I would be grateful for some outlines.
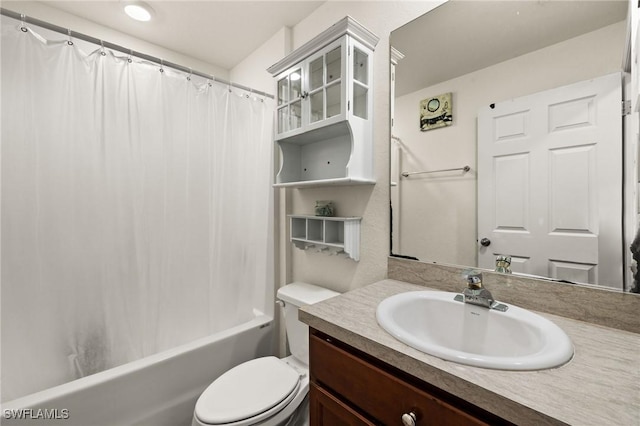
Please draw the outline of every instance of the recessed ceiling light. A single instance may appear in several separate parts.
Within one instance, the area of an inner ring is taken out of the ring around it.
[[[145,3],[141,2],[127,2],[124,7],[124,10],[127,15],[133,19],[144,22],[148,21],[152,18],[153,14],[153,10],[150,6]]]

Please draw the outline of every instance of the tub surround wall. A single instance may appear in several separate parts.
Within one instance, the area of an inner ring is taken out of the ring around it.
[[[563,424],[590,425],[631,425],[640,423],[640,370],[632,367],[637,364],[637,349],[640,345],[640,335],[549,314],[541,314],[556,323],[568,334],[575,346],[575,357],[562,367],[547,370],[519,372],[483,369],[449,362],[418,351],[400,342],[384,331],[376,322],[375,311],[378,304],[388,296],[408,291],[430,290],[425,283],[419,285],[393,280],[384,280],[300,310],[300,319],[308,325],[392,366],[518,425],[559,425]],[[432,283],[459,278],[455,269],[442,268],[438,278],[430,278]],[[409,278],[420,279],[427,272],[406,272]],[[442,290],[442,285],[430,289]]]
[[[516,305],[523,308],[570,318],[577,320],[636,333],[640,333],[640,295],[586,286],[555,282],[513,275],[483,271],[483,283],[496,300]],[[388,257],[388,278],[425,286],[442,291],[461,292],[465,287],[463,272],[469,268],[421,262]]]

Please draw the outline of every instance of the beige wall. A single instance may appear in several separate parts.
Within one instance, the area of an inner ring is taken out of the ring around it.
[[[401,161],[403,171],[431,170],[471,166],[472,172],[465,174],[448,174],[437,177],[400,179],[400,207],[393,211],[401,220],[399,241],[394,240],[394,252],[417,257],[422,261],[433,261],[461,265],[476,265],[477,253],[476,232],[476,118],[478,109],[486,105],[618,71],[621,69],[626,22],[621,22],[549,47],[418,91],[396,99],[394,135],[402,140],[403,153]],[[453,92],[453,126],[421,132],[418,125],[419,100],[447,92]]]
[[[242,61],[231,70],[229,77],[232,82],[241,84],[274,95],[275,85],[272,75],[267,71],[267,67],[278,61],[287,54],[291,52],[291,29],[287,27],[283,27],[260,47]]]
[[[373,117],[374,157],[377,185],[294,189],[278,190],[289,200],[279,214],[281,218],[288,213],[312,214],[316,200],[333,200],[336,207],[336,216],[362,216],[361,257],[359,263],[346,258],[292,248],[291,243],[283,244],[279,254],[287,274],[281,274],[279,285],[294,281],[303,281],[320,285],[342,292],[378,281],[386,276],[386,259],[389,253],[389,59],[389,37],[392,30],[412,20],[441,3],[434,1],[376,2],[372,1],[330,2],[324,4],[293,28],[293,49],[299,47],[348,14],[381,38],[374,53],[374,112]]]
[[[389,253],[389,159],[389,37],[391,31],[437,6],[442,1],[424,1],[376,2],[372,1],[336,2],[330,1],[321,6],[291,30],[291,49],[298,48],[348,14],[381,38],[374,53],[374,156],[377,185],[292,189],[276,189],[276,287],[294,281],[304,281],[343,292],[380,280],[386,276],[386,259]],[[316,200],[333,200],[336,207],[336,216],[362,216],[361,259],[358,263],[346,258],[295,249],[288,240],[288,229],[287,214],[312,214]],[[231,80],[258,88],[264,81],[265,70],[284,56],[274,57],[278,46],[288,45],[286,34],[279,34],[245,59],[242,64],[231,71]],[[269,74],[270,88],[261,89],[274,94],[275,84]]]

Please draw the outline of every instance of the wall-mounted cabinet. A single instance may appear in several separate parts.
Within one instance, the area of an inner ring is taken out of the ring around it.
[[[373,164],[372,111],[373,100],[372,57],[378,38],[350,17],[346,17],[268,69],[276,79],[277,98],[275,139],[281,151],[281,162],[275,185],[295,187],[347,184],[375,184]]]
[[[312,249],[330,254],[344,254],[356,261],[359,261],[360,231],[361,217],[328,217],[304,215],[289,215],[290,221],[290,240],[297,248],[306,250]]]

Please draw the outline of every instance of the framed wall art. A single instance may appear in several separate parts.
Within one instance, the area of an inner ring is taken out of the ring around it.
[[[452,125],[452,92],[443,94],[425,99],[420,102],[420,130],[424,131]]]

